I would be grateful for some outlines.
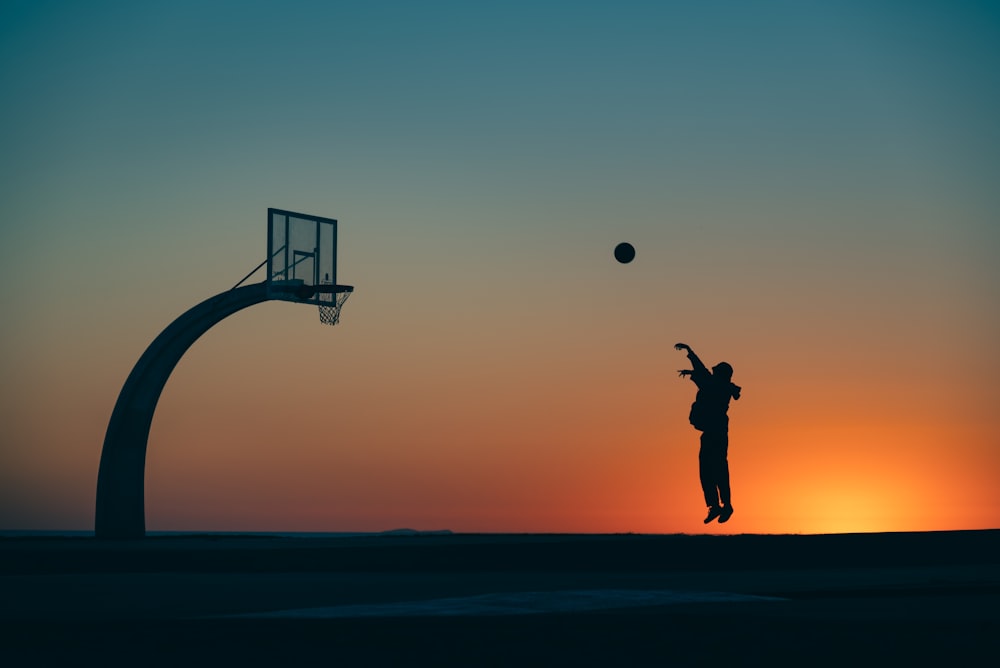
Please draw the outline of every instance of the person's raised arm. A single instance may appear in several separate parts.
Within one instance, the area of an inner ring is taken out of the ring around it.
[[[688,359],[690,360],[694,368],[686,374],[682,373],[681,375],[702,374],[709,374],[708,369],[689,346],[683,343],[678,343],[674,346],[676,350],[686,351]]]

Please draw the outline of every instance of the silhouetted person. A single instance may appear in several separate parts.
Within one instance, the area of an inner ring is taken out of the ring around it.
[[[728,457],[728,411],[730,398],[739,400],[741,388],[731,382],[733,369],[727,362],[721,362],[709,371],[690,347],[679,342],[674,349],[686,351],[694,369],[678,371],[681,377],[689,376],[698,388],[695,401],[692,405],[689,417],[691,424],[702,433],[699,460],[700,478],[708,513],[704,521],[706,524],[717,518],[723,523],[729,520],[733,513],[729,476]]]

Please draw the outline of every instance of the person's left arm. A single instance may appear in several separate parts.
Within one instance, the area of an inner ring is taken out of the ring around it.
[[[682,343],[678,343],[674,346],[676,350],[686,351],[688,359],[692,362],[693,369],[689,370],[679,370],[679,375],[682,377],[690,376],[693,381],[697,383],[702,380],[711,376],[711,373],[692,349],[686,344]]]

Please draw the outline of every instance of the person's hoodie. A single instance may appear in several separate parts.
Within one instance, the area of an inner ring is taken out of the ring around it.
[[[717,373],[708,370],[694,352],[689,350],[688,357],[692,361],[693,368],[690,378],[698,388],[695,401],[692,405],[689,420],[697,430],[728,429],[728,410],[730,399],[739,400],[742,388],[734,383],[721,372],[728,371],[731,375],[731,367],[726,363],[721,363],[715,367]]]

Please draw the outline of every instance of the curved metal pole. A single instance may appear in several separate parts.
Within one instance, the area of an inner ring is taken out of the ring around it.
[[[178,317],[154,340],[139,359],[123,386],[112,414],[104,441],[98,478],[95,524],[95,533],[98,538],[141,538],[145,536],[144,499],[144,471],[148,436],[155,408],[161,393],[172,371],[187,349],[204,333],[227,316],[268,299],[266,284],[262,282],[226,291],[204,301]]]

